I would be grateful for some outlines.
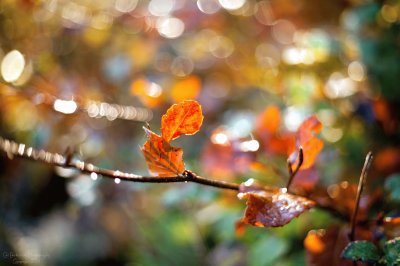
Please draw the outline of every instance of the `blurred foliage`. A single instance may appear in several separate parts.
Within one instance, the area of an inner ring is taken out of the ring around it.
[[[372,150],[375,156],[361,203],[362,224],[358,228],[357,239],[372,241],[382,251],[391,247],[377,244],[400,236],[398,192],[400,165],[400,91],[397,86],[400,73],[400,5],[398,1],[339,0],[335,1],[256,0],[114,0],[100,1],[78,0],[1,0],[0,8],[0,136],[56,152],[62,152],[71,146],[76,157],[103,167],[147,175],[146,163],[139,149],[147,139],[141,127],[148,121],[152,130],[159,128],[161,116],[171,104],[187,99],[195,99],[201,103],[205,117],[202,128],[196,135],[175,140],[171,144],[184,148],[185,167],[205,176],[239,183],[253,177],[268,185],[282,187],[287,181],[287,137],[295,132],[303,120],[314,113],[323,126],[319,137],[326,143],[314,167],[300,172],[292,184],[298,193],[314,196],[331,206],[338,206],[346,216],[353,206],[354,189],[367,151]],[[339,218],[322,210],[311,210],[283,227],[274,229],[247,228],[241,237],[235,235],[235,221],[241,217],[245,203],[238,201],[235,194],[193,184],[117,184],[99,177],[95,181],[77,172],[9,158],[2,154],[0,158],[0,264],[57,265],[296,265],[346,264],[339,260],[340,251],[334,248],[347,246],[348,227]],[[392,262],[396,255],[385,256]]]

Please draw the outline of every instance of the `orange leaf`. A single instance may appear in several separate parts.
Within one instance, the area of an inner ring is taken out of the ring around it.
[[[316,117],[317,116],[311,116],[302,123],[297,131],[296,135],[296,147],[292,147],[291,152],[289,159],[291,162],[293,167],[297,166],[299,154],[299,148],[302,147],[304,156],[303,163],[300,169],[303,170],[309,168],[314,164],[317,157],[324,145],[323,141],[315,137],[315,134],[318,134],[322,130],[322,125]]]
[[[161,128],[163,138],[167,143],[183,134],[190,135],[195,134],[199,130],[203,120],[201,105],[196,101],[191,100],[187,100],[177,104],[172,105],[162,117]]]
[[[242,222],[246,224],[249,224],[260,227],[277,227],[282,226],[290,222],[290,221],[315,205],[313,201],[303,197],[288,193],[284,189],[269,187],[263,187],[256,185],[246,185],[247,182],[240,185],[239,191],[238,195],[239,199],[247,199],[247,206]]]
[[[173,147],[161,137],[156,134],[150,130],[144,127],[144,129],[149,138],[144,145],[142,149],[145,158],[148,165],[149,171],[153,174],[157,176],[174,176],[184,173],[185,167],[183,160],[183,149]]]

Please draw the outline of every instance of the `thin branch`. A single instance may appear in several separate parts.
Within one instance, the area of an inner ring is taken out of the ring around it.
[[[354,241],[355,237],[356,221],[359,208],[359,205],[362,192],[364,187],[368,172],[370,166],[373,158],[372,152],[370,151],[366,156],[362,171],[360,176],[359,181],[354,210],[353,211],[351,219],[351,229],[349,237],[350,241]]]
[[[199,176],[196,174],[188,170],[185,170],[184,175],[189,180],[185,180],[185,181],[189,181],[205,185],[219,188],[224,189],[237,190],[238,192],[239,188],[239,185],[235,183],[230,183],[228,182],[215,180],[209,179]]]
[[[15,156],[33,161],[42,162],[49,165],[75,169],[83,173],[100,175],[106,178],[123,180],[131,182],[150,183],[167,183],[190,182],[196,183],[221,189],[225,189],[239,191],[239,184],[210,179],[199,176],[191,171],[186,170],[180,175],[167,177],[145,176],[122,172],[118,170],[113,170],[101,168],[89,163],[72,159],[72,152],[68,148],[64,155],[53,153],[43,150],[38,150],[31,147],[28,147],[24,144],[19,143],[0,137],[0,149],[7,154],[10,159],[11,159]],[[331,213],[339,218],[343,218],[336,210],[318,205],[316,207]],[[300,167],[302,162],[302,150],[300,150],[300,161],[292,175],[292,179]]]
[[[301,146],[299,149],[299,160],[297,165],[294,171],[292,169],[292,164],[288,158],[287,164],[288,162],[288,170],[290,175],[286,186],[287,191],[289,191],[289,188],[295,176],[299,170],[303,163],[304,157],[303,150]]]
[[[163,183],[186,182],[191,182],[222,189],[239,190],[239,186],[238,184],[204,178],[199,176],[192,172],[187,170],[180,175],[166,177],[148,176],[143,176],[130,173],[122,172],[118,170],[113,170],[101,168],[94,165],[93,164],[78,160],[72,160],[68,151],[66,156],[57,153],[53,153],[43,150],[38,150],[31,147],[26,147],[26,145],[14,142],[0,137],[0,149],[6,153],[11,160],[14,156],[34,161],[39,161],[51,165],[76,169],[83,173],[91,174],[94,173],[107,178],[125,180],[125,181],[147,183]]]

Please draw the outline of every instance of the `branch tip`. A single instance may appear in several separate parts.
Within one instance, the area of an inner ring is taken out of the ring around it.
[[[286,187],[287,191],[289,191],[289,188],[295,176],[300,169],[301,165],[302,166],[304,159],[303,149],[300,145],[299,150],[299,158],[298,163],[294,171],[292,169],[292,164],[288,158],[288,160],[289,178]]]
[[[351,230],[349,236],[350,241],[354,241],[355,239],[355,234],[357,219],[357,215],[358,213],[361,196],[366,180],[369,168],[373,159],[373,155],[371,151],[370,150],[366,156],[359,180],[359,182],[357,192],[355,203],[355,207],[354,207],[351,219]]]

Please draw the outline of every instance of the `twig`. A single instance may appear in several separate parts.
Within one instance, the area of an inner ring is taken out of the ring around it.
[[[185,170],[184,175],[186,177],[185,181],[189,181],[209,186],[220,188],[222,189],[239,190],[239,185],[235,183],[231,183],[223,181],[214,180],[205,178],[200,176],[188,170]]]
[[[299,149],[299,160],[297,165],[294,171],[292,169],[292,164],[288,158],[287,164],[288,162],[288,170],[290,175],[286,186],[287,191],[289,191],[289,188],[295,176],[299,170],[301,166],[303,163],[304,156],[303,154],[303,150],[301,146]]]
[[[351,219],[351,229],[349,237],[350,241],[354,241],[355,239],[356,220],[359,208],[359,205],[362,192],[367,176],[369,168],[373,158],[371,150],[366,156],[362,171],[360,176],[359,181],[354,210],[353,211]]]
[[[124,180],[129,182],[152,183],[167,183],[190,182],[196,183],[217,188],[239,191],[239,184],[215,180],[202,177],[189,170],[185,170],[181,175],[166,177],[146,176],[136,175],[131,173],[127,173],[116,170],[105,169],[96,166],[90,163],[72,159],[72,153],[70,150],[66,151],[66,155],[62,155],[57,153],[53,153],[43,150],[38,150],[31,147],[28,147],[24,144],[19,143],[0,137],[0,150],[4,151],[8,156],[9,158],[13,158],[14,156],[34,161],[42,162],[49,165],[76,169],[83,173],[100,175],[107,178]],[[317,205],[316,207],[331,213],[340,218],[344,218],[337,211],[328,207]],[[302,162],[302,150],[300,150],[300,162],[291,176],[293,178],[300,167]]]
[[[72,160],[69,155],[65,156],[57,153],[53,153],[43,150],[38,150],[31,147],[26,147],[26,145],[14,142],[0,137],[0,150],[3,150],[11,158],[14,156],[34,161],[39,161],[51,165],[76,169],[83,173],[93,174],[92,173],[108,178],[124,180],[132,182],[151,183],[163,183],[186,182],[191,182],[223,189],[239,190],[239,185],[234,183],[230,183],[222,181],[208,179],[197,175],[189,170],[185,170],[181,175],[167,177],[147,176],[136,175],[136,174],[122,172],[118,170],[113,170],[101,168],[94,165],[93,164],[78,160]]]

